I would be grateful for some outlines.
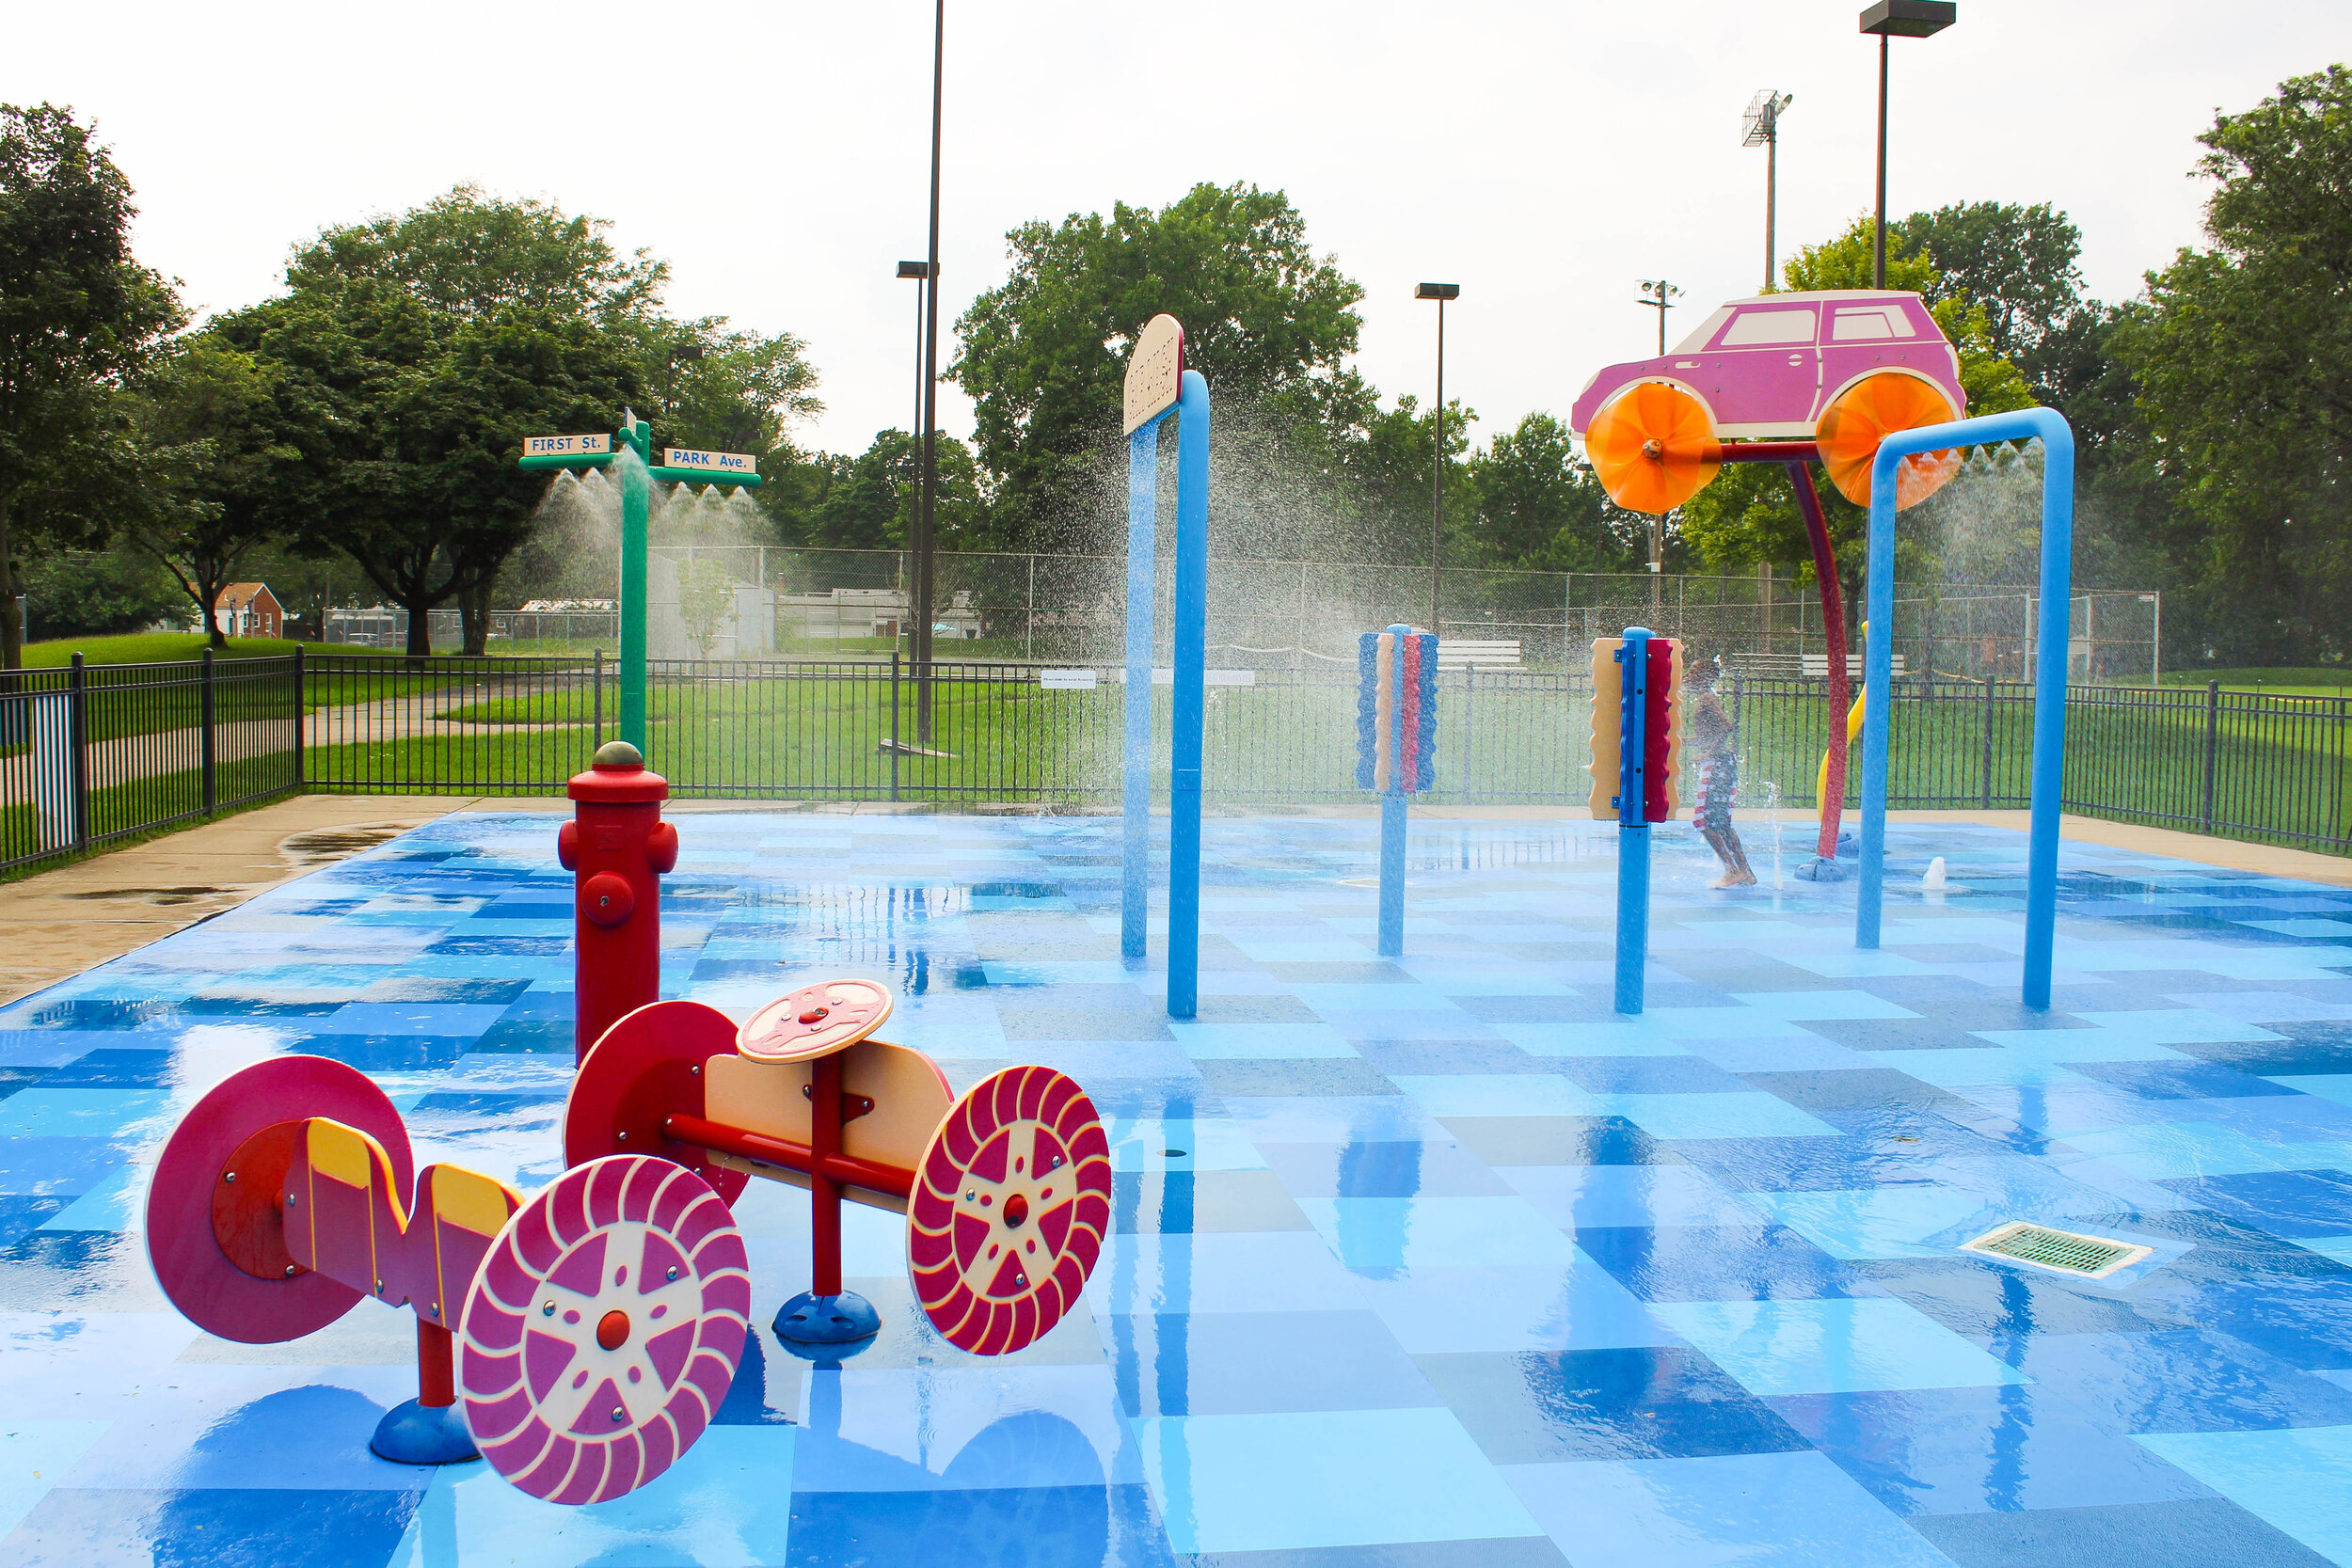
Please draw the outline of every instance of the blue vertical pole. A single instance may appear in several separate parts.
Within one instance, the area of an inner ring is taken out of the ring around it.
[[[1205,610],[1207,584],[1211,413],[1208,387],[1199,372],[1184,371],[1177,408],[1179,443],[1173,641],[1168,1009],[1170,1017],[1192,1018],[1197,1009],[1202,752],[1205,709]]]
[[[1135,430],[1130,438],[1124,717],[1121,954],[1126,958],[1143,958],[1147,945],[1150,874],[1151,764],[1158,420]]]
[[[1863,822],[1856,929],[1857,946],[1875,949],[1881,935],[1884,832],[1891,730],[1892,610],[1897,465],[1906,454],[2039,437],[2045,448],[2040,588],[2042,601],[2036,633],[2036,688],[2022,999],[2037,1010],[2049,1006],[2055,930],[2058,860],[2063,784],[2066,669],[2071,585],[2074,445],[2070,426],[2056,410],[2037,407],[1898,433],[1883,440],[1873,463],[1867,560],[1870,620],[1886,630],[1867,646],[1863,773]]]
[[[1645,816],[1645,736],[1647,647],[1653,634],[1645,627],[1629,627],[1617,657],[1622,661],[1618,813],[1620,835],[1615,984],[1615,1011],[1636,1016],[1643,1011],[1649,904],[1650,831]]]
[[[1381,795],[1381,843],[1377,951],[1383,957],[1397,957],[1403,954],[1404,896],[1407,801],[1404,786],[1406,640],[1412,635],[1410,626],[1392,624],[1388,629],[1392,652],[1389,689],[1391,721],[1387,738],[1389,786]]]

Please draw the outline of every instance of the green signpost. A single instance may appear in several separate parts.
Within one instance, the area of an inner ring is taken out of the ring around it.
[[[651,487],[654,481],[755,487],[761,484],[754,455],[675,448],[665,449],[663,464],[654,465],[649,424],[628,411],[616,434],[529,437],[519,466],[526,470],[600,468],[615,464],[625,448],[637,461],[620,464],[621,514],[619,736],[647,754],[646,670],[648,542]]]

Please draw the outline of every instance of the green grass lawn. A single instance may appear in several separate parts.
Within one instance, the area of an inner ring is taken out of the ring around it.
[[[2189,669],[2165,673],[2162,684],[2168,688],[2179,686],[2204,688],[2209,682],[2217,681],[2225,690],[2258,690],[2286,694],[2321,695],[2352,695],[2352,666]]]

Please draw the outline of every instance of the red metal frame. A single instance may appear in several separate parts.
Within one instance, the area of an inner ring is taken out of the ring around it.
[[[1851,704],[1846,620],[1835,554],[1820,496],[1811,477],[1809,465],[1819,460],[1817,442],[1809,441],[1725,442],[1721,450],[1724,463],[1780,463],[1787,468],[1808,533],[1823,614],[1832,713],[1828,744],[1828,786],[1819,806],[1820,821],[1817,853],[1821,859],[1834,860],[1844,801],[1848,757],[1848,714]]]

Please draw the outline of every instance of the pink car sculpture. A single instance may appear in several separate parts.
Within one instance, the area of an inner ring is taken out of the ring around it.
[[[1725,302],[1667,356],[1605,367],[1590,380],[1572,406],[1570,421],[1618,502],[1641,511],[1666,511],[1711,481],[1725,440],[1814,440],[1832,479],[1851,500],[1867,500],[1869,461],[1881,438],[1891,431],[1958,420],[1967,409],[1957,355],[1915,293],[1861,290],[1776,293]],[[1922,499],[1947,477],[1948,460],[1935,453],[1903,472],[1901,505]]]

